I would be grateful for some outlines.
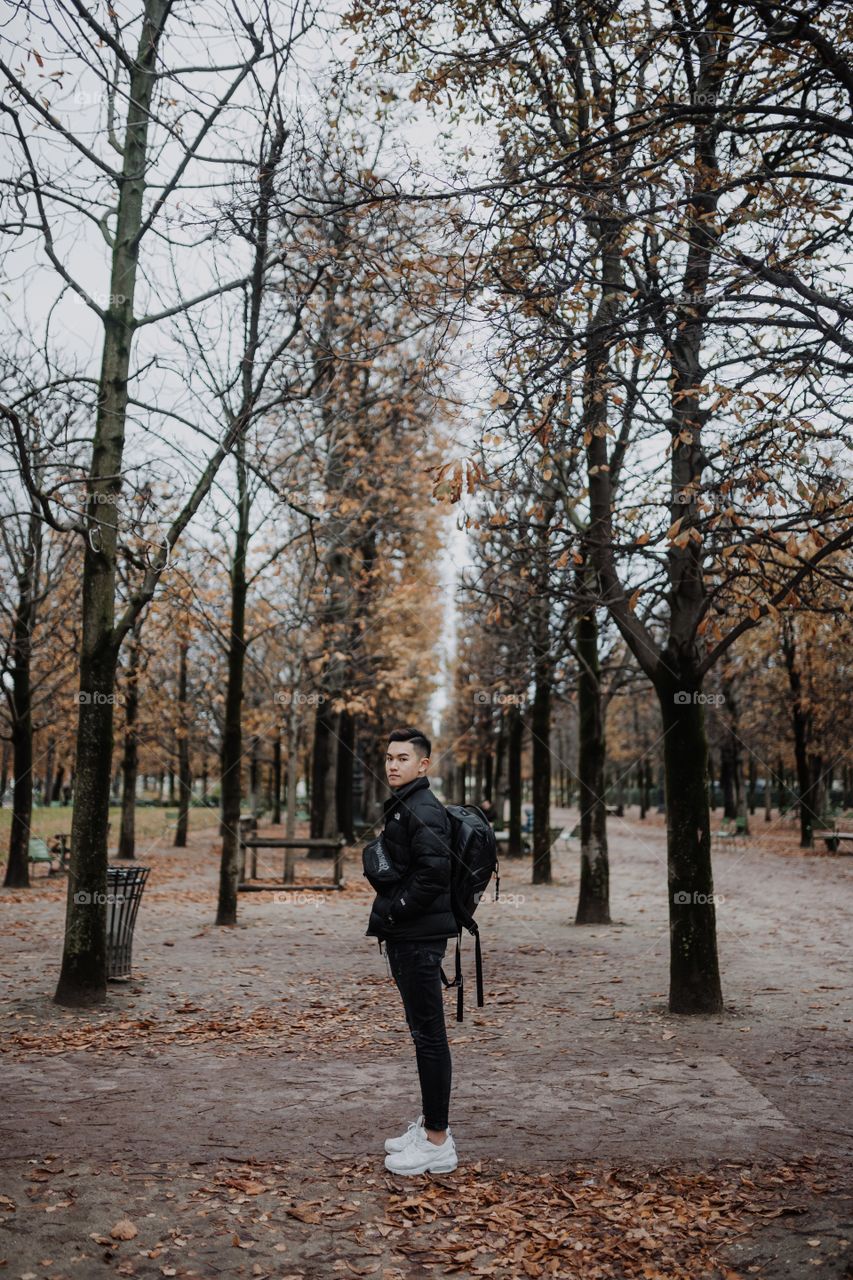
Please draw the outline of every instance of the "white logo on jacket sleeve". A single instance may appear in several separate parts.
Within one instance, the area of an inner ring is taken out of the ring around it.
[[[393,819],[398,820],[401,818],[401,814],[399,810],[398,812],[393,815]]]

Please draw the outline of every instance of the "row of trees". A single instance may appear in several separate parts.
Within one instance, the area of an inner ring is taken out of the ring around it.
[[[853,769],[849,762],[851,636],[839,632],[835,620],[806,613],[782,628],[762,628],[740,641],[703,692],[708,743],[709,805],[750,832],[749,816],[761,809],[764,823],[798,822],[801,847],[812,848],[814,829],[831,823],[838,812],[853,809]],[[591,718],[585,717],[588,673],[576,637],[563,643],[550,687],[551,712],[542,729],[551,769],[551,803],[567,806],[579,801],[584,758],[592,753],[599,773],[593,787],[608,807],[638,806],[641,819],[664,800],[663,754],[658,712],[643,678],[616,631],[604,625],[594,656],[598,661]],[[494,648],[494,628],[480,618],[456,666],[455,697],[443,720],[441,742],[449,745],[441,760],[445,792],[461,802],[489,799],[509,822],[509,853],[521,853],[522,798],[527,796],[541,812],[537,830],[548,821],[546,800],[533,789],[535,743],[531,637],[522,626],[502,635],[503,649]],[[609,916],[606,886],[581,885],[578,916],[594,913],[599,920]],[[551,838],[546,837],[533,861],[533,881],[549,883]],[[516,674],[511,684],[506,672],[514,666]]]
[[[853,85],[853,18],[847,5],[830,4],[803,10],[772,4],[605,4],[552,0],[538,8],[414,0],[402,18],[389,3],[364,8],[356,0],[349,18],[380,67],[444,117],[448,110],[488,128],[495,145],[470,159],[468,233],[479,244],[485,265],[469,289],[487,330],[494,408],[476,463],[497,477],[484,491],[473,522],[487,529],[477,581],[497,643],[515,653],[512,635],[522,617],[529,644],[533,699],[535,862],[547,871],[547,805],[550,765],[547,732],[557,670],[571,642],[578,660],[583,879],[593,897],[606,893],[600,643],[612,630],[658,699],[666,784],[672,1012],[716,1012],[722,1008],[711,863],[705,699],[751,630],[774,626],[797,664],[812,614],[849,624],[851,505],[844,450],[849,438],[850,313],[841,272],[851,241],[849,110]],[[797,746],[801,786],[808,766]]]
[[[313,63],[329,34],[312,5],[222,5],[205,15],[219,38],[209,42],[170,0],[145,0],[126,21],[77,3],[19,13],[18,57],[1,58],[3,126],[12,161],[1,191],[7,276],[23,281],[14,355],[0,368],[6,568],[18,589],[6,615],[4,687],[15,782],[7,885],[26,882],[35,741],[61,743],[74,788],[65,942],[56,1001],[79,1006],[105,999],[107,828],[112,781],[120,754],[125,795],[119,853],[132,853],[136,775],[154,753],[176,751],[181,835],[185,832],[198,736],[215,749],[223,831],[218,923],[234,923],[245,740],[283,734],[291,771],[307,706],[314,754],[312,795],[327,803],[343,761],[351,760],[357,727],[370,760],[391,690],[396,712],[423,712],[431,667],[425,637],[439,626],[432,573],[441,531],[425,500],[442,435],[442,344],[453,325],[443,301],[457,270],[451,240],[430,214],[374,202],[323,217],[325,205],[380,185],[382,121],[363,121],[359,95],[334,66],[318,77]],[[335,815],[318,808],[314,824],[347,820],[343,783]],[[100,359],[96,377],[89,368],[87,341]],[[29,299],[52,297],[43,315]]]

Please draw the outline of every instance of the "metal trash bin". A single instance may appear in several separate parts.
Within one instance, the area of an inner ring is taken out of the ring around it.
[[[125,980],[131,977],[132,944],[136,916],[150,867],[107,865],[107,980]]]

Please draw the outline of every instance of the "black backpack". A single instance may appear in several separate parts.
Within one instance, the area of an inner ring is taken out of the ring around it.
[[[456,1021],[463,1021],[463,983],[460,953],[463,927],[475,937],[477,1000],[478,1008],[484,1005],[480,935],[473,915],[494,873],[495,875],[495,902],[499,897],[499,867],[495,834],[490,822],[481,809],[473,805],[450,805],[445,807],[450,819],[452,833],[450,904],[458,927],[455,962],[455,978],[450,982],[441,968],[441,977],[446,988],[456,987],[458,991]]]

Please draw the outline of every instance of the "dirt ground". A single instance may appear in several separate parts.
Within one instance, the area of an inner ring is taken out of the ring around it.
[[[384,1170],[384,1137],[403,1131],[420,1110],[413,1048],[386,960],[365,932],[371,896],[355,849],[347,860],[343,891],[242,894],[237,928],[214,927],[218,851],[210,831],[194,837],[187,851],[156,841],[139,854],[152,869],[137,923],[132,981],[110,984],[107,1004],[82,1014],[54,1006],[64,916],[65,878],[40,879],[30,892],[0,890],[4,1117],[0,1125],[0,1273],[26,1280],[129,1276],[326,1278],[351,1275],[410,1280],[442,1275],[665,1280],[853,1276],[850,923],[853,915],[853,858],[798,852],[794,829],[756,816],[751,844],[714,853],[724,1014],[686,1019],[669,1015],[665,837],[661,816],[633,814],[609,820],[612,926],[575,927],[578,841],[562,838],[553,851],[553,884],[532,887],[528,862],[503,860],[499,900],[480,904],[486,1005],[476,1008],[472,940],[464,936],[465,1017],[455,1022],[455,992],[444,996],[454,1066],[450,1119],[461,1163],[452,1175],[397,1178]],[[305,881],[329,876],[327,862],[301,863]],[[554,822],[570,831],[576,815],[555,809]]]

